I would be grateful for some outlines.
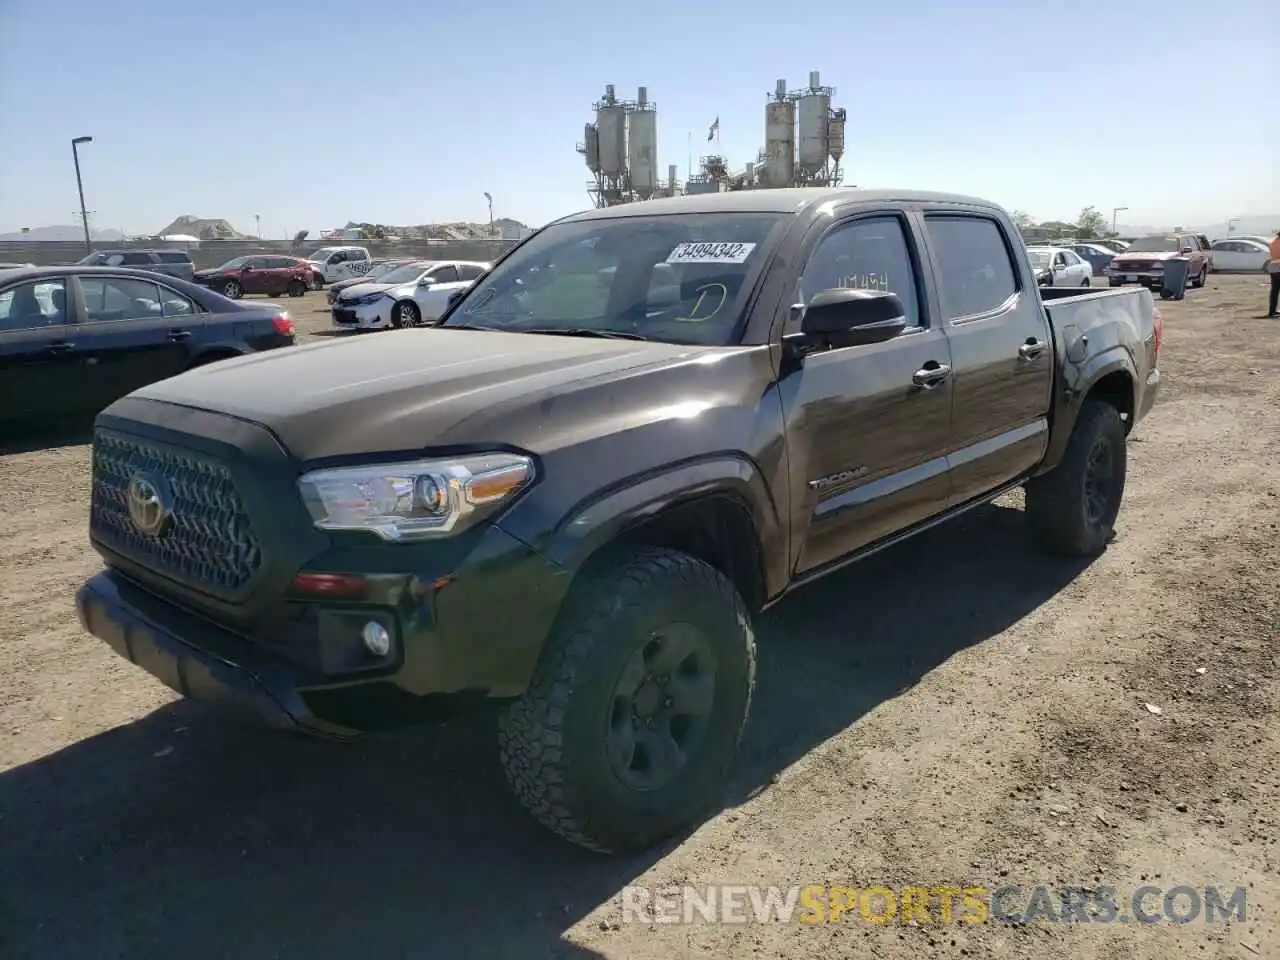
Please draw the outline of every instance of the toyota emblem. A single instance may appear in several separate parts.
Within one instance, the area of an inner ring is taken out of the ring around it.
[[[126,493],[126,498],[129,515],[136,529],[143,535],[157,537],[163,535],[171,513],[170,499],[167,494],[167,486],[161,481],[136,473],[129,481]]]

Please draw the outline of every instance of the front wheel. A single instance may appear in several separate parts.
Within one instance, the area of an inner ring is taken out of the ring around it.
[[[1026,512],[1033,536],[1040,546],[1052,553],[1089,558],[1100,553],[1111,539],[1124,492],[1127,464],[1127,453],[1124,424],[1117,409],[1109,403],[1089,399],[1081,410],[1060,463],[1048,473],[1030,480],[1026,485]]]
[[[232,280],[227,280],[222,284],[221,291],[222,295],[230,299],[240,299],[243,294],[243,290],[238,281]]]
[[[621,551],[583,571],[574,584],[528,690],[506,710],[500,725],[500,755],[511,790],[538,822],[570,842],[602,854],[642,850],[691,825],[718,802],[733,763],[749,710],[755,682],[755,642],[749,614],[729,579],[703,561],[674,550],[642,547]]]
[[[392,309],[391,323],[394,328],[399,329],[417,326],[421,318],[420,312],[416,304],[412,301],[403,301],[394,305]]]

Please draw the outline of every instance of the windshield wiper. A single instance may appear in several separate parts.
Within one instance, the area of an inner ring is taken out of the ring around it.
[[[644,341],[650,339],[637,333],[625,332],[587,328],[517,328],[512,332],[569,336],[590,337]]]

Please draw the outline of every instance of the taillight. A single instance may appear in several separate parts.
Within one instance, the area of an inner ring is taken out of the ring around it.
[[[289,336],[294,335],[295,331],[294,321],[286,310],[272,318],[272,322],[275,329],[278,334]]]
[[[1158,358],[1162,343],[1163,326],[1162,325],[1162,316],[1158,307],[1153,307],[1154,343],[1156,358]]]

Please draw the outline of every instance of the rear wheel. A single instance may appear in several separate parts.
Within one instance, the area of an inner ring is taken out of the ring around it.
[[[397,329],[417,326],[421,318],[420,312],[416,304],[412,301],[402,301],[393,306],[391,320],[392,326]]]
[[[243,289],[237,280],[225,280],[222,285],[220,292],[225,296],[231,299],[240,299],[243,294]]]
[[[750,706],[755,678],[755,643],[749,615],[733,584],[708,564],[675,550],[640,547],[616,553],[579,574],[527,692],[507,709],[500,726],[501,760],[511,788],[523,805],[544,826],[573,843],[603,854],[643,849],[691,825],[717,803],[735,757]]]
[[[1117,409],[1112,404],[1090,399],[1081,409],[1061,462],[1051,471],[1026,483],[1026,512],[1034,538],[1045,549],[1053,553],[1082,557],[1099,554],[1112,537],[1125,486],[1127,459],[1124,424]]]
[[[1091,277],[1086,276],[1081,285],[1083,287],[1091,287]]]
[[[303,297],[307,291],[307,284],[300,280],[293,280],[289,285],[287,292],[290,297]]]
[[[1202,288],[1205,286],[1207,278],[1207,265],[1204,265],[1196,278],[1192,278],[1190,285],[1193,288]]]

